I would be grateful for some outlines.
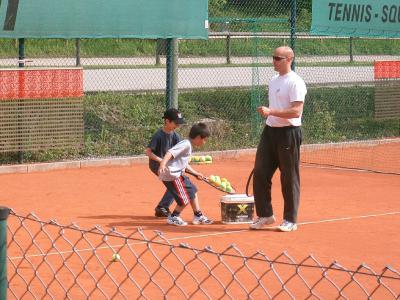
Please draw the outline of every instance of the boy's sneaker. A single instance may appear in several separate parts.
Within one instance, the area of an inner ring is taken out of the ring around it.
[[[186,226],[187,224],[187,222],[183,221],[180,217],[176,216],[170,216],[172,215],[168,216],[167,221],[168,224],[178,226]]]
[[[250,226],[250,229],[260,229],[266,225],[270,225],[276,222],[276,220],[274,216],[269,216],[271,217],[260,217],[255,220]]]
[[[192,221],[192,224],[197,225],[201,224],[208,225],[213,223],[213,220],[208,219],[205,215],[202,215],[198,217],[196,216],[195,215]]]
[[[279,227],[277,228],[281,231],[286,232],[294,231],[297,230],[297,224],[295,223],[290,222],[286,220],[283,220],[283,221]]]
[[[158,217],[168,217],[170,213],[169,209],[164,207],[160,207],[158,205],[155,209],[155,216]]]

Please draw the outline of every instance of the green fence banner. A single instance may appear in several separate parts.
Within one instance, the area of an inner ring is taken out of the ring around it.
[[[208,38],[208,0],[0,0],[0,37],[9,38],[136,38]]]
[[[342,0],[338,1],[326,0],[314,0],[312,6],[312,19],[311,34],[316,35],[342,36],[361,37],[383,37],[400,38],[400,0]]]

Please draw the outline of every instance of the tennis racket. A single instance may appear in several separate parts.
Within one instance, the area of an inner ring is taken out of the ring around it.
[[[235,194],[236,192],[235,188],[233,186],[231,191],[228,191],[222,188],[221,187],[214,184],[210,181],[208,177],[199,177],[190,171],[186,169],[185,172],[201,180],[209,185],[214,188],[224,193],[231,194]]]
[[[246,194],[249,198],[250,197],[254,195],[253,190],[253,182],[254,172],[254,168],[250,173],[246,183]]]

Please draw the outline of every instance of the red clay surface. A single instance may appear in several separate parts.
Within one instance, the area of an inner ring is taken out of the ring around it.
[[[205,214],[216,221],[214,225],[178,227],[167,225],[164,219],[154,217],[154,208],[164,190],[162,183],[148,170],[147,164],[142,163],[126,167],[103,167],[62,170],[22,174],[0,174],[1,185],[0,189],[1,199],[0,205],[10,207],[19,215],[25,216],[32,211],[43,221],[54,219],[65,225],[75,222],[82,228],[88,229],[97,224],[106,230],[114,226],[121,232],[128,234],[140,226],[150,236],[154,235],[152,231],[161,230],[172,243],[185,242],[194,247],[203,248],[208,245],[217,251],[226,249],[230,244],[234,244],[246,255],[251,255],[260,250],[272,259],[286,250],[298,262],[312,253],[324,266],[336,261],[350,270],[364,262],[378,273],[388,264],[400,271],[399,251],[400,247],[399,231],[400,225],[400,176],[302,166],[302,191],[298,232],[282,233],[272,230],[249,231],[248,224],[221,224],[220,200],[223,194],[202,182],[194,180],[199,189],[199,198],[202,209]],[[213,174],[227,177],[236,187],[239,192],[244,192],[247,177],[252,168],[254,157],[249,156],[231,160],[218,160],[209,165],[198,165],[193,167],[208,175]],[[279,173],[274,176],[273,191],[273,204],[278,223],[281,221],[283,200],[280,192]],[[182,215],[185,220],[190,221],[192,217],[191,207],[187,207]]]

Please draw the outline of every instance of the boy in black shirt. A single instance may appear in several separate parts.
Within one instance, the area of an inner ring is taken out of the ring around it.
[[[144,153],[149,157],[149,168],[158,178],[158,171],[160,163],[168,150],[182,140],[179,134],[174,131],[185,122],[180,112],[176,108],[171,108],[166,110],[163,117],[164,121],[163,127],[156,132],[151,139]],[[173,195],[167,189],[155,209],[155,217],[167,217],[170,213],[169,208],[174,200]]]

